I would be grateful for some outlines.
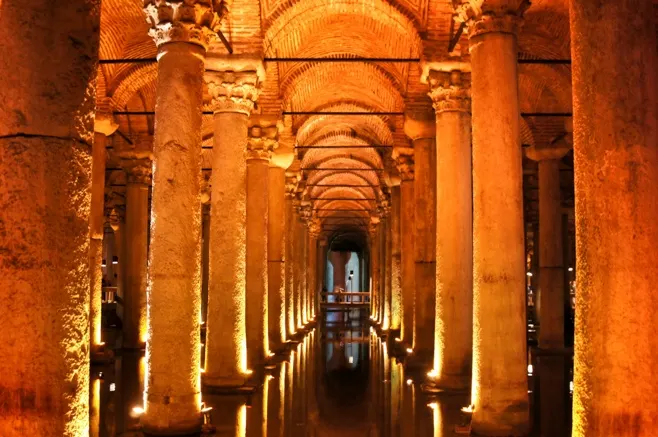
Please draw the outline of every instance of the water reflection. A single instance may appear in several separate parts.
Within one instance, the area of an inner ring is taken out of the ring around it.
[[[367,313],[357,310],[351,311],[325,314],[321,326],[307,334],[305,338],[291,349],[289,354],[268,368],[264,386],[252,393],[225,395],[203,394],[205,405],[212,408],[209,417],[216,436],[237,437],[316,437],[330,436],[407,437],[444,437],[462,435],[468,430],[467,417],[460,409],[470,403],[468,394],[425,394],[414,375],[407,374],[402,364],[389,354],[389,345],[367,326]],[[123,351],[117,354],[115,362],[106,366],[93,368],[90,405],[90,433],[91,437],[138,436],[139,408],[143,406],[144,372],[144,357],[139,353]],[[570,399],[568,389],[570,358],[547,356],[534,359],[534,371],[529,382],[535,420],[533,436],[568,436]]]

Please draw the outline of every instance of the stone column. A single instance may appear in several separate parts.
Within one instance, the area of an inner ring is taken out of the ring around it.
[[[436,271],[435,258],[436,223],[433,218],[436,217],[436,180],[435,157],[435,142],[436,128],[433,122],[407,117],[405,121],[405,133],[413,142],[415,162],[414,198],[415,218],[415,241],[414,245],[415,261],[415,311],[413,343],[413,363],[420,366],[430,368],[433,361],[434,340]]]
[[[658,204],[656,194],[658,183],[658,168],[656,112],[656,25],[653,2],[625,0],[597,4],[581,0],[573,0],[570,5],[573,72],[574,146],[576,210],[577,276],[573,436],[592,436],[647,437],[655,434],[658,421],[658,382],[653,376],[657,360],[658,338],[655,334],[657,306],[655,287],[658,280]]]
[[[214,114],[213,167],[210,202],[210,237],[208,306],[206,324],[206,353],[203,380],[204,386],[215,387],[227,387],[243,385],[248,377],[245,310],[246,282],[247,164],[245,158],[247,152],[248,120],[258,96],[258,77],[256,72],[208,71],[205,78],[211,99],[210,108]]]
[[[0,39],[2,47],[0,62],[0,226],[0,305],[4,335],[0,345],[1,402],[0,436],[29,436],[46,435],[72,437],[87,434],[89,429],[89,355],[90,335],[89,221],[91,197],[93,130],[100,16],[100,0],[74,0],[54,6],[52,2],[41,0],[3,0],[0,9]]]
[[[327,287],[326,280],[326,268],[328,256],[328,242],[326,236],[322,237],[321,235],[319,242],[319,251],[317,261],[317,270],[318,284],[317,288],[319,294]],[[320,302],[321,303],[323,298],[318,294],[318,298],[316,301],[316,310],[318,315],[322,315]]]
[[[307,255],[306,266],[308,281],[307,280],[308,302],[309,321],[315,320],[315,298],[317,294],[317,239],[320,233],[320,224],[318,219],[312,219],[309,223],[307,234]]]
[[[381,231],[379,236],[381,251],[381,287],[380,285],[382,299],[381,304],[381,310],[380,325],[382,330],[386,331],[390,328],[391,308],[391,261],[392,261],[390,249],[390,207],[386,203],[384,211],[384,217],[381,223]]]
[[[109,358],[102,339],[102,325],[101,321],[102,307],[102,270],[104,226],[106,148],[107,136],[112,134],[118,126],[108,117],[97,112],[94,127],[95,134],[92,149],[92,173],[91,202],[89,222],[90,242],[89,256],[90,270],[90,314],[91,358],[92,362],[102,362]]]
[[[371,287],[370,291],[371,295],[371,318],[373,322],[377,322],[381,313],[380,308],[381,308],[380,291],[380,255],[381,253],[379,245],[380,219],[379,217],[371,217],[371,221],[369,229],[370,249],[370,265]]]
[[[473,322],[473,296],[472,289],[473,279],[472,194],[470,77],[465,73],[454,71],[431,71],[429,75],[430,94],[436,114],[436,264],[436,311],[434,341],[434,366],[431,374],[433,384],[442,389],[465,389],[469,386],[471,377]]]
[[[118,265],[113,265],[112,264],[112,258],[106,258],[107,265],[112,265],[113,269],[113,270],[117,275],[116,285],[117,289],[117,294],[123,298],[125,291],[125,271],[124,266],[125,252],[125,212],[123,208],[114,207],[110,214],[109,220],[114,236],[115,249],[114,252],[119,260]]]
[[[297,242],[298,246],[296,264],[299,270],[298,279],[298,295],[301,326],[307,325],[307,299],[306,276],[306,230],[304,214],[304,207],[300,205],[300,217],[298,218],[297,229]]]
[[[286,318],[287,334],[289,338],[297,332],[297,313],[295,303],[295,279],[296,273],[294,268],[295,256],[294,250],[295,248],[294,227],[295,220],[293,202],[297,181],[296,175],[292,175],[286,174],[285,214],[285,279],[286,305]]]
[[[267,240],[268,244],[268,313],[269,335],[272,350],[277,350],[281,348],[286,337],[286,305],[285,280],[285,247],[286,243],[285,226],[285,168],[270,166],[268,175],[269,179],[268,186],[269,193],[268,232]]]
[[[209,203],[210,197],[204,190],[204,194],[201,199],[206,201],[202,205],[202,224],[201,235],[202,241],[201,264],[201,308],[200,315],[202,324],[206,324],[207,318],[209,277],[210,249],[210,205]]]
[[[145,347],[147,336],[147,307],[146,300],[147,278],[149,210],[148,211],[149,191],[151,184],[151,160],[147,158],[132,157],[132,159],[122,159],[122,165],[127,174],[125,235],[126,243],[126,259],[120,261],[124,263],[125,271],[124,313],[123,324],[123,348],[130,349],[140,349]]]
[[[413,330],[415,307],[415,268],[414,245],[414,219],[415,215],[414,202],[414,149],[397,147],[393,151],[393,157],[401,177],[400,190],[400,204],[401,266],[400,270],[402,294],[401,305],[401,331],[399,337],[404,345],[411,347],[413,343]]]
[[[294,216],[292,225],[293,239],[293,272],[294,292],[295,322],[297,331],[303,327],[302,294],[302,274],[301,270],[302,264],[302,248],[300,234],[300,227],[301,227],[299,215],[300,202],[296,194],[293,200]]]
[[[257,374],[261,373],[264,362],[269,353],[268,328],[268,269],[268,180],[269,164],[273,149],[278,145],[278,129],[275,123],[271,124],[263,118],[250,121],[247,157],[247,217],[246,278],[246,314],[247,362],[250,369]]]
[[[473,19],[470,24],[470,49],[472,70],[473,164],[473,270],[474,320],[472,401],[473,406],[472,431],[484,435],[522,435],[527,432],[529,419],[527,388],[524,243],[523,224],[522,170],[519,123],[520,114],[517,80],[517,31],[520,21],[513,3],[518,6],[520,1],[507,2],[504,6],[498,6],[496,1],[484,4],[482,10],[472,11],[467,4],[462,12]]]
[[[400,331],[402,322],[402,299],[401,276],[401,247],[400,224],[400,216],[401,212],[400,205],[400,179],[396,177],[391,179],[391,202],[390,227],[391,279],[391,308],[390,329],[394,331]]]
[[[539,186],[539,306],[540,315],[539,348],[548,350],[557,351],[564,348],[564,305],[565,301],[563,251],[562,218],[560,188],[560,160],[571,149],[563,139],[548,147],[539,147],[535,146],[525,149],[525,153],[528,158],[538,162]]]
[[[148,312],[147,366],[148,370],[144,396],[145,410],[141,423],[146,434],[182,434],[199,432],[201,427],[200,346],[200,260],[201,204],[200,193],[201,163],[200,159],[204,61],[209,35],[209,26],[216,23],[218,19],[211,6],[201,0],[192,0],[183,4],[167,1],[145,0],[145,11],[152,26],[151,33],[158,48],[158,74],[153,155],[152,225],[150,234],[149,273],[147,300],[152,311]]]

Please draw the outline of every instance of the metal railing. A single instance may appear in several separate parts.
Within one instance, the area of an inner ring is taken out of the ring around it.
[[[370,303],[370,292],[339,292],[325,292],[321,293],[322,300],[322,304],[332,304],[355,305],[364,305]]]

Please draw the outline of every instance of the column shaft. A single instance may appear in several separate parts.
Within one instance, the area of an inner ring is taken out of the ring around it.
[[[89,252],[89,227],[94,109],[100,15],[100,1],[73,0],[57,7],[45,0],[3,0],[0,9],[0,39],[2,46],[0,65],[0,226],[0,310],[4,333],[0,346],[1,401],[0,436],[29,436],[73,437],[87,434],[89,427],[89,307],[90,303]]]
[[[147,380],[144,397],[146,413],[140,419],[146,433],[198,432],[201,426],[200,357],[200,249],[201,215],[200,192],[201,164],[200,159],[203,75],[205,51],[203,47],[183,42],[171,42],[160,46],[158,57],[158,76],[155,123],[152,206],[152,223],[150,237],[148,302],[153,311],[149,311],[149,337],[147,343]]]
[[[127,259],[123,260],[125,267],[125,284],[126,288],[124,293],[123,348],[138,349],[144,347],[147,339],[147,315],[146,300],[148,248],[147,250],[149,218],[148,204],[149,190],[145,180],[132,176],[129,171],[126,192],[126,221],[125,230]]]
[[[508,15],[502,17],[490,16],[475,23],[471,37],[473,141],[473,241],[474,323],[472,401],[474,408],[472,431],[485,435],[521,435],[528,431],[528,404],[526,372],[525,281],[523,221],[522,173],[519,121],[516,26],[516,16]]]
[[[300,234],[302,226],[298,215],[296,213],[293,220],[294,242],[294,249],[293,256],[294,270],[293,274],[294,278],[294,292],[295,320],[296,325],[298,329],[303,326],[302,291],[302,268],[303,264],[302,250],[303,248]]]
[[[268,246],[268,313],[269,337],[271,344],[271,349],[275,350],[281,347],[286,337],[286,310],[285,275],[285,250],[286,244],[285,223],[285,169],[270,166],[268,174],[269,179],[268,186],[269,195],[268,230],[267,242]]]
[[[413,330],[415,314],[415,265],[414,246],[415,240],[413,231],[415,218],[414,199],[414,183],[413,179],[402,180],[400,188],[401,218],[400,226],[401,232],[401,276],[402,298],[401,304],[402,321],[400,338],[405,345],[410,346],[413,344]]]
[[[294,264],[295,257],[294,248],[294,217],[293,200],[291,195],[287,194],[285,200],[285,232],[286,236],[285,241],[285,281],[286,303],[286,323],[288,336],[292,336],[296,331],[296,324],[295,289],[295,283],[294,279],[295,275]]]
[[[308,305],[309,321],[315,318],[315,297],[317,293],[316,288],[317,258],[317,239],[311,232],[307,231],[307,265],[306,269],[307,271]]]
[[[435,312],[435,290],[436,286],[435,255],[436,223],[432,218],[436,216],[436,174],[434,161],[435,157],[435,138],[421,138],[414,141],[415,169],[414,193],[415,199],[415,279],[415,303],[414,338],[413,344],[414,354],[420,364],[429,364],[433,362]]]
[[[209,286],[206,343],[205,371],[203,377],[204,385],[219,386],[234,386],[244,383],[247,368],[247,356],[245,310],[246,286],[246,263],[247,163],[244,157],[247,149],[248,117],[245,112],[218,112],[214,114],[213,172],[210,216],[210,233]]]
[[[574,146],[576,213],[577,282],[573,436],[592,436],[647,437],[655,434],[658,421],[658,380],[645,377],[654,373],[657,361],[658,338],[655,334],[657,306],[655,286],[658,281],[658,206],[656,192],[658,185],[656,74],[657,69],[655,13],[651,2],[627,0],[600,3],[572,0],[570,4],[573,70]]]
[[[547,349],[559,349],[564,347],[564,280],[561,207],[560,188],[559,159],[542,160],[538,163],[539,169],[539,284],[540,313],[539,347]]]
[[[268,273],[268,250],[268,185],[269,159],[261,155],[247,160],[247,222],[246,233],[247,239],[246,262],[246,310],[247,360],[249,368],[255,372],[259,372],[269,351],[267,306],[268,298],[268,285],[267,281]]]
[[[380,225],[377,225],[371,233],[370,265],[371,281],[371,305],[372,317],[374,321],[378,321],[381,312],[380,285],[381,274],[380,273],[380,256],[381,252],[379,242]]]
[[[401,248],[400,225],[400,216],[401,212],[400,205],[400,186],[396,185],[391,188],[391,208],[390,223],[391,229],[390,233],[391,239],[391,309],[390,330],[400,330],[402,322],[402,298],[401,275]]]
[[[102,344],[102,326],[101,322],[102,304],[102,278],[103,242],[104,230],[103,226],[104,216],[104,192],[105,184],[106,136],[101,133],[95,133],[92,149],[92,164],[91,201],[89,225],[90,229],[90,248],[89,252],[90,274],[90,330],[92,350],[92,355]],[[108,260],[110,265],[112,260]]]

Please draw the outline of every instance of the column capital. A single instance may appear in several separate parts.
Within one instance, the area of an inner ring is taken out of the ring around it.
[[[288,198],[292,198],[296,197],[296,192],[299,179],[297,174],[292,174],[286,173],[285,186],[285,196]]]
[[[538,146],[534,145],[523,149],[526,157],[534,161],[557,160],[562,158],[570,151],[572,147],[569,140],[563,138],[560,140],[555,142],[548,146]]]
[[[469,38],[488,33],[500,33],[517,34],[523,22],[522,17],[525,10],[529,5],[520,0],[496,0],[492,1],[472,0],[467,0],[455,9],[455,21],[468,24],[468,28]]]
[[[434,114],[428,113],[418,113],[420,114],[410,113],[405,115],[404,128],[404,133],[413,141],[421,139],[426,139],[435,138],[436,134],[436,127]]]
[[[158,47],[170,42],[184,42],[198,45],[207,50],[210,43],[216,36],[214,29],[218,28],[221,18],[228,12],[225,0],[144,0],[144,12],[150,25],[149,34],[154,40]]]
[[[310,219],[309,218],[308,225],[309,233],[311,237],[316,239],[320,236],[322,229],[321,222],[319,218],[315,217]]]
[[[250,124],[248,132],[247,160],[257,159],[270,161],[272,155],[272,151],[278,147],[279,131],[279,126],[277,122],[265,117],[257,117],[250,120]]]
[[[152,168],[152,161],[150,157],[143,157],[139,158],[121,158],[121,165],[125,172],[126,172],[128,184],[132,184],[149,186],[151,184]]]
[[[115,122],[114,118],[111,113],[96,111],[94,122],[94,132],[108,136],[112,135],[118,129],[119,125]]]
[[[120,208],[116,207],[110,211],[109,216],[109,223],[114,232],[118,231],[120,227],[122,222],[124,222],[125,218],[125,211]]]
[[[408,181],[414,179],[414,149],[407,147],[395,147],[392,153],[392,157],[394,160],[402,181]]]
[[[234,112],[243,113],[249,116],[253,110],[260,93],[260,89],[259,74],[255,71],[206,71],[204,77],[206,86],[211,99],[208,108],[215,113],[230,112]]]
[[[432,100],[434,109],[437,114],[443,112],[459,112],[470,113],[471,107],[470,73],[466,73],[458,70],[449,71],[449,72],[444,71],[430,70],[428,77],[428,81],[430,89],[429,96]]]

